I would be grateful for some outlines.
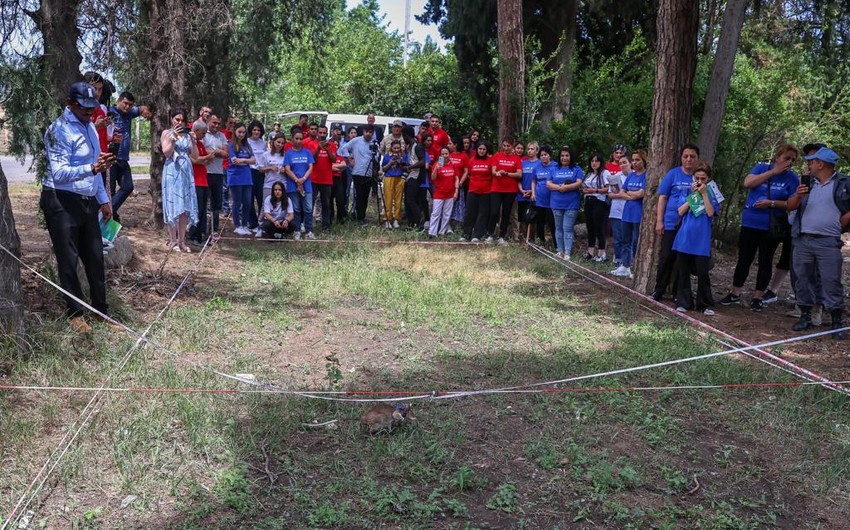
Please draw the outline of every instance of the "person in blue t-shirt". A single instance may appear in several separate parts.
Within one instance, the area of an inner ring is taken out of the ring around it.
[[[786,233],[790,236],[790,227],[787,214],[787,199],[794,194],[801,181],[791,168],[800,154],[795,145],[785,144],[776,149],[772,163],[758,163],[744,179],[744,186],[749,190],[742,216],[738,244],[738,256],[731,291],[719,301],[723,305],[737,304],[741,302],[741,292],[756,254],[759,261],[755,287],[750,304],[752,310],[760,312],[763,308],[763,295],[767,294],[770,301],[776,300],[776,296],[765,292],[771,280],[774,253],[784,238],[773,238],[768,230],[772,221],[787,227]]]
[[[549,180],[557,169],[558,165],[553,159],[551,146],[545,145],[540,147],[539,153],[540,163],[535,167],[534,174],[532,178],[532,194],[531,199],[535,206],[535,233],[541,245],[545,245],[546,241],[545,237],[546,227],[548,225],[553,236],[555,232],[554,220],[550,206],[550,192],[546,185]]]
[[[693,308],[693,296],[690,277],[693,272],[697,277],[698,283],[695,307],[708,316],[714,315],[714,305],[709,273],[712,235],[712,221],[719,209],[719,204],[707,185],[711,178],[711,167],[705,163],[700,163],[693,172],[693,182],[690,187],[694,200],[688,198],[678,207],[677,214],[682,220],[673,242],[672,249],[677,252],[676,267],[676,274],[678,282],[675,296],[677,311],[684,312]]]
[[[565,146],[560,149],[558,166],[546,182],[546,186],[550,192],[550,204],[555,220],[556,255],[569,262],[574,239],[574,226],[579,210],[581,202],[580,188],[584,179],[583,171],[577,163],[572,151],[569,147]]]
[[[622,276],[630,279],[633,277],[631,269],[637,248],[641,220],[643,212],[643,199],[645,195],[646,181],[646,152],[642,150],[636,150],[631,157],[631,166],[632,170],[626,177],[618,196],[625,200],[621,222],[621,235],[623,242],[621,246],[620,266],[611,273],[616,276]],[[622,158],[628,158],[627,154]]]
[[[541,163],[538,157],[539,149],[539,144],[535,140],[527,143],[527,156],[521,160],[522,168],[522,177],[519,186],[519,190],[517,194],[517,215],[520,226],[520,234],[524,234],[528,241],[531,237],[531,219],[533,223],[534,213],[534,204],[532,200],[532,181],[535,175],[536,168]]]
[[[668,286],[676,284],[673,274],[676,261],[676,255],[672,248],[677,232],[677,224],[679,220],[678,208],[686,201],[687,196],[691,193],[692,175],[697,165],[699,157],[699,149],[696,145],[689,143],[683,146],[680,152],[681,165],[668,171],[661,181],[658,190],[658,201],[656,209],[656,233],[662,236],[660,247],[660,253],[656,276],[655,287],[651,296],[656,300],[661,300]]]
[[[295,232],[295,239],[300,239],[300,231],[302,222],[305,228],[307,239],[314,241],[315,237],[312,231],[313,223],[313,206],[312,183],[310,179],[314,163],[313,155],[308,149],[302,148],[303,132],[295,131],[291,136],[292,148],[286,151],[284,157],[284,171],[287,177],[286,184],[287,195],[292,203],[295,216],[294,224]]]

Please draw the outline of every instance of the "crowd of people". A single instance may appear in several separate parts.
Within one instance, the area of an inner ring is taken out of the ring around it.
[[[504,138],[496,149],[476,130],[454,138],[442,127],[441,117],[430,113],[417,128],[396,120],[387,132],[375,127],[375,114],[366,115],[366,126],[344,128],[342,124],[311,123],[305,114],[286,133],[277,122],[268,134],[260,121],[242,123],[229,116],[225,122],[207,106],[194,117],[181,107],[170,110],[170,127],[162,132],[160,142],[165,161],[162,174],[163,219],[169,228],[168,247],[185,252],[220,233],[222,211],[230,210],[235,234],[246,237],[315,239],[314,220],[324,232],[352,220],[365,227],[369,201],[375,197],[379,223],[388,230],[400,229],[404,218],[408,229],[426,232],[432,239],[459,231],[459,242],[507,245],[511,239],[551,244],[557,257],[572,260],[576,221],[583,210],[588,240],[582,259],[617,265],[610,274],[632,279],[646,192],[647,152],[616,145],[609,156],[594,152],[583,165],[570,146],[554,147]],[[789,274],[798,304],[797,332],[809,329],[817,322],[813,311],[817,305],[830,313],[834,330],[843,327],[844,292],[841,283],[841,234],[850,224],[850,179],[834,170],[839,157],[826,146],[814,144],[803,147],[808,171],[802,181],[791,168],[800,154],[794,145],[779,146],[771,162],[757,164],[743,181],[748,193],[742,217],[738,260],[730,292],[718,302],[723,305],[740,304],[742,289],[756,254],[759,262],[755,288],[749,306],[755,312],[777,299],[778,286]],[[100,238],[93,240],[98,216],[109,219],[127,197],[120,193],[132,188],[132,177],[122,163],[129,151],[130,120],[150,110],[134,106],[132,94],[121,93],[116,107],[103,104],[105,82],[100,76],[87,74],[86,81],[71,86],[66,110],[45,135],[50,168],[41,203],[56,252],[62,286],[76,295],[80,290],[73,264],[79,255],[91,276],[93,306],[106,313]],[[688,143],[680,150],[680,165],[671,169],[659,183],[654,229],[662,240],[653,298],[661,301],[669,287],[679,311],[697,310],[713,316],[715,307],[709,272],[712,266],[712,227],[724,197],[712,179],[712,167],[700,161],[698,147]],[[81,307],[68,298],[72,325],[85,331]],[[773,255],[780,244],[784,250],[774,273]],[[696,297],[692,292],[691,275],[697,278]],[[120,185],[109,200],[110,188]]]

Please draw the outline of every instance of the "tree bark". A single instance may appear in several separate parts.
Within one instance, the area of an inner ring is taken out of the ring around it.
[[[563,120],[568,113],[571,105],[571,94],[572,74],[571,65],[576,46],[578,0],[567,0],[563,6],[558,6],[545,16],[550,17],[556,17],[552,21],[552,28],[547,24],[547,30],[558,36],[554,43],[554,48],[543,43],[544,58],[557,51],[553,67],[559,69],[553,83],[551,104],[545,106],[541,111],[540,120],[542,129],[548,132],[551,128],[551,122]],[[542,35],[540,40],[544,40]]]
[[[728,0],[723,17],[720,39],[712,68],[700,130],[698,142],[702,159],[712,165],[715,156],[731,80],[738,45],[747,7],[748,0]]]
[[[78,69],[83,58],[78,50],[77,43],[80,37],[80,32],[76,22],[79,11],[81,0],[42,0],[39,9],[35,11],[27,11],[27,15],[31,18],[42,35],[43,43],[42,67],[48,79],[52,79],[53,83],[51,87],[53,99],[60,109],[64,108],[70,85],[83,79]]]
[[[19,350],[24,346],[24,308],[20,269],[19,263],[4,251],[0,249],[0,343],[5,342],[5,337],[10,337]],[[16,229],[9,196],[7,181],[1,165],[0,168],[0,243],[14,255],[20,258],[20,240]]]
[[[699,12],[698,3],[691,0],[660,0],[657,21],[656,66],[653,101],[653,111],[650,129],[650,154],[647,171],[647,194],[644,200],[644,211],[640,232],[640,240],[636,262],[635,289],[645,293],[657,269],[659,245],[661,238],[655,231],[655,211],[658,200],[657,190],[662,176],[672,166],[678,165],[678,151],[690,136],[694,78],[696,69]]]
[[[517,131],[517,124],[522,111],[524,96],[525,68],[523,24],[521,0],[498,0],[497,8],[498,16],[499,74],[499,132],[500,138],[514,137]]]
[[[185,22],[185,2],[180,0],[148,0],[142,3],[143,16],[148,22],[148,32],[145,36],[148,42],[150,75],[148,77],[147,91],[152,109],[151,132],[150,194],[152,198],[152,211],[149,222],[158,227],[163,227],[162,195],[161,197],[162,172],[165,160],[160,145],[160,138],[162,131],[170,127],[169,113],[171,109],[184,103],[185,92],[186,52],[181,23]]]

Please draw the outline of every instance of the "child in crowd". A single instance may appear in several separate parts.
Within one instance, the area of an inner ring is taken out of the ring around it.
[[[710,317],[715,314],[709,273],[712,235],[712,221],[719,209],[719,204],[707,185],[711,178],[711,167],[705,163],[700,163],[696,168],[693,175],[694,181],[691,186],[692,192],[678,210],[681,222],[673,244],[673,250],[678,252],[676,264],[678,283],[676,294],[677,311],[684,312],[693,308],[693,296],[690,277],[693,272],[697,276],[698,284],[695,308]]]

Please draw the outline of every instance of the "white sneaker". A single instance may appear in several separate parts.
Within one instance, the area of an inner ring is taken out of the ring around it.
[[[571,261],[571,258],[569,254],[565,253],[564,252],[563,259],[566,261]]]
[[[309,240],[316,240],[316,238],[313,232],[311,231],[306,233],[306,239]]]
[[[273,236],[274,239],[281,239],[283,238],[283,234],[278,232],[279,233],[275,233]]]
[[[624,271],[622,275],[621,276],[626,278],[629,279],[633,279],[633,275],[631,270],[630,267],[624,267]]]
[[[555,253],[555,256],[558,258],[563,258],[564,256],[565,255],[561,252],[559,251]]]
[[[480,239],[478,238],[472,238],[471,241],[471,243],[480,243]]]
[[[686,313],[687,311],[687,309],[686,308],[682,306],[678,306],[676,309],[676,311],[682,313]]]
[[[262,237],[263,232],[261,227],[257,227],[255,231],[255,233],[256,237]]]
[[[392,229],[392,224],[388,221],[387,220],[384,224],[384,227],[387,229]]]
[[[713,316],[716,314],[714,309],[712,308],[706,308],[703,312],[705,316]]]
[[[508,244],[508,242],[503,238],[499,238],[497,243],[501,246],[507,246]]]
[[[485,244],[491,244],[495,241],[494,240],[492,236],[488,236],[484,241]]]
[[[398,220],[394,220],[392,223],[392,228],[396,229],[400,228],[400,226]]]
[[[304,225],[302,224],[300,228],[300,231],[303,235],[306,231],[306,229]]]
[[[467,242],[467,239],[465,237],[461,236],[458,241],[461,242]]]
[[[620,266],[615,269],[615,270],[611,271],[611,274],[615,276],[625,276],[628,269],[621,265]]]
[[[234,228],[234,233],[238,234],[239,235],[250,235],[251,232],[245,227],[240,226],[235,229]]]
[[[301,240],[301,233],[300,231],[296,231],[294,234],[294,239],[297,240]]]
[[[446,234],[453,234],[453,230],[450,228],[448,228],[446,232]]]

